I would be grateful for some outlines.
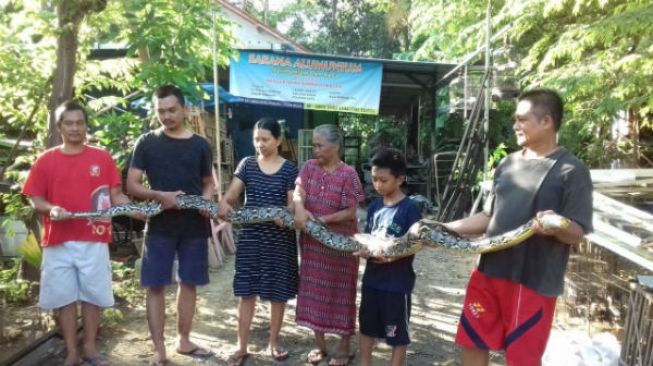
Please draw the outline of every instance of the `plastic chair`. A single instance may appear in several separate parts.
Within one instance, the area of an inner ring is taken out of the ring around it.
[[[223,245],[232,254],[234,254],[236,250],[235,244],[233,236],[233,231],[231,223],[218,219],[216,220],[210,220],[211,230],[211,237],[218,264],[221,265],[224,261],[225,254],[223,249]],[[220,187],[215,169],[213,167],[212,172],[215,187]]]

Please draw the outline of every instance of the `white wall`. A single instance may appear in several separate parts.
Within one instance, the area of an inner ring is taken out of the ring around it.
[[[222,15],[228,20],[233,23],[231,30],[237,43],[233,46],[237,48],[248,49],[282,49],[282,45],[286,44],[286,48],[290,47],[291,51],[295,49],[293,45],[289,43],[275,34],[271,33],[262,27],[244,18],[239,14],[225,7],[221,7]]]

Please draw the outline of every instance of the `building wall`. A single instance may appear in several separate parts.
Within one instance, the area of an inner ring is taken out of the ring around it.
[[[267,30],[259,24],[254,23],[250,20],[245,18],[233,10],[223,6],[221,9],[222,15],[228,20],[233,23],[231,30],[236,41],[234,48],[249,49],[267,49],[300,51],[292,44],[275,34]]]

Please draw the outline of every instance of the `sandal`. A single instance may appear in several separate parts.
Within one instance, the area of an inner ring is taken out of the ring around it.
[[[244,365],[245,361],[249,357],[249,353],[240,354],[236,353],[235,353],[228,357],[227,364],[229,366],[240,366]]]
[[[111,364],[105,355],[97,355],[93,357],[91,357],[83,358],[83,363],[82,361],[81,365],[85,365],[87,364],[93,366],[111,366]]]
[[[176,351],[178,354],[195,358],[202,359],[207,359],[215,355],[216,354],[212,351],[198,346],[194,346],[191,350],[187,351],[183,351],[177,347]]]
[[[316,348],[310,351],[307,356],[307,360],[310,364],[315,365],[316,365],[322,362],[328,355],[326,351],[325,350],[321,350]]]
[[[285,361],[289,356],[289,352],[286,350],[282,348],[269,348],[269,351],[271,356],[274,360],[278,362]]]

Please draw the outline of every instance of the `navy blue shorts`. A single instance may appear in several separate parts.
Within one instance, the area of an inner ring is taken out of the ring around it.
[[[176,253],[179,265],[177,275],[177,280],[185,284],[196,285],[204,285],[209,283],[208,268],[208,238],[181,238],[148,234],[145,238],[145,249],[141,272],[141,286],[148,288],[160,288],[172,283],[172,271]]]
[[[411,308],[411,294],[389,292],[363,286],[359,314],[359,326],[361,334],[374,338],[385,339],[386,343],[391,346],[401,346],[410,344],[409,327],[409,320]]]

